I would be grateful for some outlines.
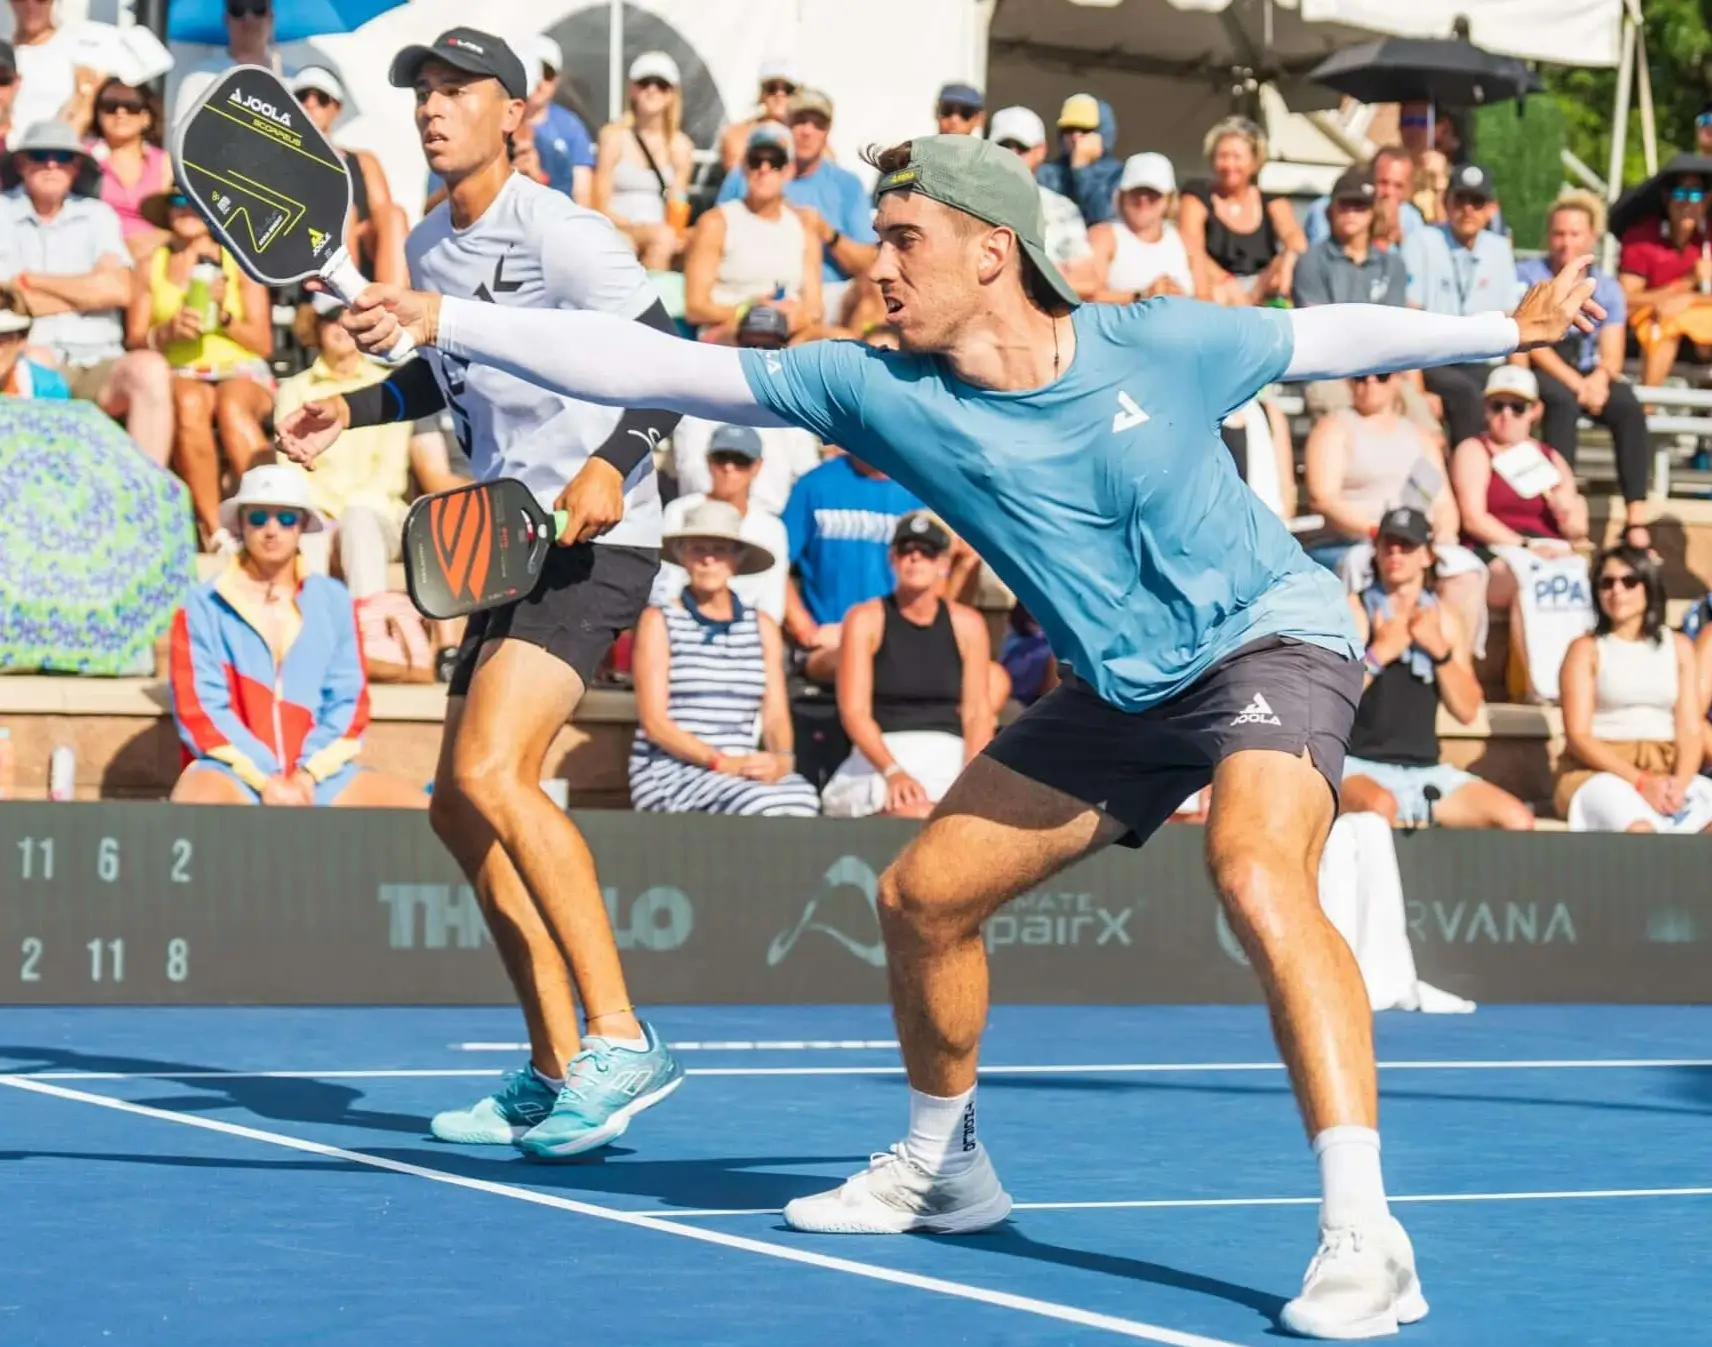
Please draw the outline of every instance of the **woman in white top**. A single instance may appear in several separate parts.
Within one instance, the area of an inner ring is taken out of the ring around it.
[[[20,86],[12,111],[12,137],[14,141],[34,123],[47,120],[65,120],[81,133],[88,131],[93,113],[93,100],[100,77],[97,71],[75,65],[73,58],[74,31],[56,24],[56,0],[10,0],[15,22],[12,40]]]
[[[668,270],[682,247],[681,229],[687,222],[687,197],[692,169],[693,143],[681,127],[683,118],[680,72],[670,55],[656,51],[639,54],[629,68],[629,110],[621,121],[603,126],[598,137],[592,195],[594,208],[609,217],[630,240],[645,269]]]
[[[1127,303],[1163,295],[1193,295],[1194,281],[1185,244],[1169,219],[1177,187],[1171,162],[1159,153],[1141,153],[1127,159],[1114,198],[1118,218],[1091,226],[1088,232],[1096,267],[1100,275],[1100,287],[1095,297],[1098,302]]]
[[[733,345],[743,313],[756,304],[766,304],[785,313],[792,340],[822,321],[821,245],[817,234],[804,228],[797,213],[785,202],[784,189],[794,149],[790,131],[777,123],[764,123],[752,133],[744,160],[746,193],[742,199],[726,202],[703,215],[692,233],[684,261],[685,320],[698,327],[700,340]]]
[[[1623,544],[1600,553],[1593,568],[1598,615],[1593,632],[1570,644],[1560,675],[1566,744],[1553,801],[1573,830],[1655,833],[1696,833],[1712,830],[1712,782],[1698,775],[1703,746],[1700,725],[1706,709],[1700,695],[1693,648],[1687,638],[1666,628],[1664,587],[1658,564],[1643,550]]]

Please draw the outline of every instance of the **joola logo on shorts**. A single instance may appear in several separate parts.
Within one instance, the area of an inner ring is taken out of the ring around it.
[[[1240,715],[1231,722],[1232,727],[1247,724],[1266,724],[1281,727],[1281,721],[1273,712],[1268,702],[1262,694],[1256,693]]]
[[[264,116],[282,126],[289,128],[293,125],[289,114],[276,109],[272,104],[234,88],[230,96],[230,101],[245,108],[253,113]]]

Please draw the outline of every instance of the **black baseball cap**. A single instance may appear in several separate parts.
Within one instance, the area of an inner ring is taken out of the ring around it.
[[[897,525],[892,538],[892,546],[896,548],[910,542],[926,546],[936,553],[943,553],[951,548],[951,534],[927,511],[916,511],[904,516]]]
[[[1475,197],[1488,201],[1496,197],[1495,183],[1490,172],[1482,166],[1470,163],[1457,166],[1451,171],[1446,197],[1464,196]]]
[[[767,304],[754,304],[746,311],[738,324],[737,337],[739,346],[755,345],[782,346],[790,339],[789,319],[782,310]]]
[[[1426,546],[1432,541],[1431,527],[1426,515],[1417,508],[1404,506],[1392,509],[1383,516],[1377,530],[1378,536],[1395,538],[1419,546]]]
[[[414,44],[403,49],[394,57],[389,78],[393,87],[412,88],[423,63],[430,59],[437,60],[463,72],[495,78],[512,99],[525,99],[529,93],[528,78],[521,60],[503,39],[475,28],[455,27],[442,32],[430,45]]]
[[[1330,198],[1334,201],[1355,201],[1371,204],[1376,197],[1371,168],[1357,165],[1347,170],[1338,178],[1331,191]]]

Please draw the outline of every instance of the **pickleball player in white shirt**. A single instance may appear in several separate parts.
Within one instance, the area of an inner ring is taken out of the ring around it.
[[[565,510],[569,519],[534,591],[522,600],[471,616],[450,683],[448,713],[429,816],[474,886],[530,1028],[531,1062],[473,1106],[438,1114],[431,1127],[442,1141],[517,1145],[538,1158],[562,1158],[606,1144],[624,1131],[631,1117],[675,1089],[683,1075],[667,1047],[634,1013],[589,850],[571,820],[539,789],[547,753],[616,636],[636,624],[658,570],[661,514],[652,450],[679,420],[675,413],[603,407],[552,392],[491,366],[428,349],[378,385],[297,410],[279,423],[281,447],[294,458],[318,454],[344,427],[413,420],[448,408],[478,478],[519,477],[546,508]],[[413,284],[508,308],[595,310],[671,332],[674,326],[630,249],[606,219],[511,171],[507,142],[525,114],[523,64],[501,39],[471,28],[453,28],[426,46],[406,47],[393,62],[392,83],[415,90],[417,123],[428,165],[448,183],[450,196],[413,230],[406,249]],[[587,1035],[579,1032],[576,1005],[584,1007]],[[627,1082],[623,1092],[602,1088],[613,1078]]]

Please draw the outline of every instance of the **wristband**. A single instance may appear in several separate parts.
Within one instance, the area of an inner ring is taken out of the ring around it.
[[[1384,665],[1376,659],[1370,647],[1363,653],[1362,662],[1363,668],[1369,676],[1376,679],[1381,675]]]
[[[896,775],[900,774],[903,770],[899,764],[895,761],[885,768],[882,773],[884,779],[889,780]]]
[[[724,755],[716,753],[708,765],[708,770],[715,772],[719,771],[724,760]]]
[[[1434,667],[1441,667],[1452,659],[1453,655],[1453,651],[1448,651],[1441,657],[1433,657],[1429,654],[1429,659]]]
[[[841,231],[834,229],[832,235],[824,244],[824,248],[828,250],[835,249],[842,237]]]

